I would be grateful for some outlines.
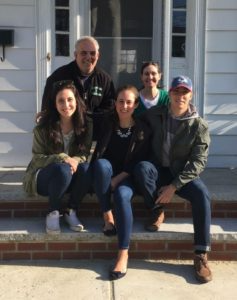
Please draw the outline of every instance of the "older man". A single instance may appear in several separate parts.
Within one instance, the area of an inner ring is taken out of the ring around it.
[[[151,231],[158,230],[160,225],[163,220],[163,212],[162,207],[168,204],[175,193],[189,201],[192,208],[194,231],[194,243],[195,251],[194,260],[195,274],[197,279],[203,283],[212,280],[212,274],[207,261],[207,252],[210,248],[210,224],[211,220],[210,199],[207,188],[199,177],[199,174],[204,170],[207,159],[210,140],[206,122],[199,116],[195,108],[191,103],[192,95],[192,83],[191,79],[185,76],[179,76],[173,79],[169,92],[170,102],[169,107],[156,107],[152,108],[145,113],[141,118],[151,127],[153,134],[152,140],[151,159],[149,162],[140,162],[136,167],[134,176],[137,186],[144,198],[147,207],[151,209],[151,218],[145,228]]]
[[[94,136],[96,140],[98,130],[101,120],[104,116],[104,114],[109,113],[112,109],[114,105],[115,90],[113,82],[110,76],[104,71],[96,66],[99,58],[99,45],[96,39],[90,36],[81,37],[75,44],[74,60],[68,64],[61,67],[54,71],[47,79],[43,95],[41,111],[47,109],[54,83],[58,81],[73,81],[78,90],[80,95],[85,103],[87,108],[87,113],[93,118],[94,124]]]

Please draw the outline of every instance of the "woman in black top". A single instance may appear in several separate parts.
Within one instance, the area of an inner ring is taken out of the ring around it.
[[[114,267],[110,272],[110,279],[118,279],[123,277],[126,273],[128,257],[128,251],[133,221],[133,217],[131,205],[131,200],[134,193],[134,189],[131,175],[136,164],[140,161],[146,159],[148,151],[150,131],[142,121],[133,119],[134,111],[138,104],[138,90],[133,86],[128,85],[119,89],[116,97],[114,114],[104,122],[90,165],[86,164],[81,164],[81,184],[79,187],[78,196],[83,194],[81,190],[83,187],[88,191],[91,184],[100,202],[103,213],[104,224],[103,231],[105,235],[109,236],[118,234],[118,246],[119,248],[117,261]],[[115,220],[112,212],[111,197],[112,192],[115,206]]]

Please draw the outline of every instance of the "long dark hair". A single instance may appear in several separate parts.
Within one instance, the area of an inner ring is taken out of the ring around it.
[[[72,116],[72,120],[73,128],[76,139],[76,143],[80,141],[79,137],[86,131],[86,124],[85,119],[86,111],[86,107],[77,90],[73,82],[74,81],[65,80],[63,81],[59,81],[54,83],[51,95],[51,99],[49,101],[47,106],[46,111],[40,119],[39,125],[46,129],[47,134],[50,141],[55,151],[58,151],[59,147],[62,143],[62,140],[60,124],[60,115],[56,107],[56,97],[59,92],[65,89],[70,89],[73,93],[75,97],[76,101],[76,110]]]

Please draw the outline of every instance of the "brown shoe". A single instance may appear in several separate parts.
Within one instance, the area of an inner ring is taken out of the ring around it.
[[[146,222],[145,227],[146,230],[152,232],[158,231],[160,227],[160,226],[164,221],[164,210],[162,209],[154,209],[156,210],[152,210],[152,214],[148,221]]]
[[[194,260],[195,275],[197,280],[202,283],[206,283],[212,280],[212,274],[210,269],[208,265],[207,256],[207,254],[196,254]]]

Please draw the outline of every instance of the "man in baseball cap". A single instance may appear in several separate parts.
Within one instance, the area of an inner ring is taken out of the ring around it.
[[[191,79],[183,75],[173,78],[169,92],[170,101],[169,106],[152,107],[141,115],[141,119],[151,128],[152,134],[150,157],[150,161],[142,161],[135,166],[134,177],[137,189],[143,196],[146,205],[150,210],[150,217],[146,225],[145,229],[151,231],[158,231],[162,225],[164,217],[164,209],[172,200],[174,193],[188,201],[192,208],[192,213],[194,229],[194,263],[195,276],[199,282],[204,283],[208,282],[212,280],[212,274],[208,262],[208,253],[210,250],[210,235],[211,215],[210,196],[207,188],[199,175],[204,169],[207,161],[210,138],[208,128],[208,124],[199,115],[195,107],[192,103],[193,89]]]

